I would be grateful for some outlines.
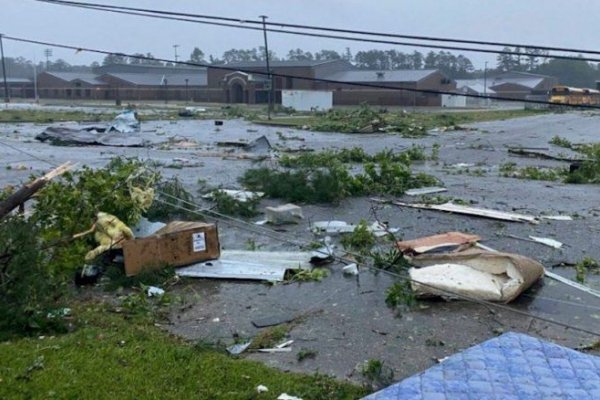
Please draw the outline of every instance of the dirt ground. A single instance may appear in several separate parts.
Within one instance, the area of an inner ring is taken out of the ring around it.
[[[562,162],[511,156],[506,149],[511,146],[542,148],[553,154],[570,154],[568,150],[548,144],[556,134],[577,143],[600,142],[600,116],[583,113],[563,113],[468,125],[474,130],[435,132],[422,139],[409,139],[387,134],[358,134],[318,133],[255,125],[239,120],[227,120],[218,130],[212,121],[155,121],[142,123],[142,132],[153,146],[140,148],[91,147],[59,147],[37,142],[32,138],[47,125],[23,124],[0,124],[0,169],[0,187],[25,182],[31,174],[50,168],[37,158],[57,164],[68,160],[97,167],[103,165],[116,155],[134,156],[157,161],[167,166],[188,160],[189,167],[163,169],[166,176],[177,175],[195,195],[201,179],[214,186],[239,189],[237,178],[256,162],[236,157],[238,150],[215,146],[217,141],[253,140],[264,134],[275,147],[321,149],[360,147],[371,153],[386,148],[400,151],[414,144],[424,146],[429,154],[434,143],[440,145],[439,161],[428,161],[416,165],[415,169],[434,175],[443,181],[448,189],[443,195],[475,202],[477,206],[538,216],[564,214],[574,216],[574,221],[543,221],[538,225],[497,221],[387,205],[378,209],[379,218],[400,229],[399,236],[405,239],[454,230],[475,233],[483,237],[484,244],[499,250],[521,254],[538,260],[558,274],[574,279],[574,268],[555,266],[565,262],[576,262],[587,256],[600,259],[600,190],[594,185],[577,185],[499,177],[498,165],[512,161],[521,166],[567,166]],[[362,380],[356,366],[368,359],[380,359],[393,370],[395,381],[432,366],[440,359],[506,331],[522,332],[573,348],[591,343],[599,338],[528,317],[465,302],[426,301],[413,310],[397,313],[386,306],[384,292],[395,281],[392,277],[363,269],[357,277],[343,277],[340,264],[329,265],[332,274],[321,282],[270,285],[254,282],[203,280],[186,281],[172,290],[186,297],[186,304],[172,311],[169,331],[191,340],[233,342],[234,337],[251,337],[258,333],[251,320],[277,315],[304,315],[291,329],[292,352],[271,354],[249,353],[243,355],[284,370],[330,374],[342,379]],[[510,307],[535,315],[595,331],[600,331],[600,299],[546,278],[512,303]],[[308,227],[312,220],[340,220],[355,223],[362,219],[374,221],[369,198],[352,198],[337,206],[322,205],[303,206],[304,219],[300,224],[283,226],[280,235],[311,242],[314,238]],[[292,246],[218,220],[222,246],[227,249],[245,249],[249,239],[263,250],[299,250]],[[511,238],[506,235],[551,237],[566,244],[561,250]],[[302,348],[318,352],[314,359],[297,362],[297,354]],[[197,141],[197,148],[178,148],[173,144],[180,139]],[[600,276],[589,275],[587,285],[600,290]],[[272,200],[264,200],[262,206],[279,204]],[[457,163],[476,164],[472,167],[455,167]],[[23,155],[7,145],[29,153]],[[59,124],[73,127],[77,123]]]

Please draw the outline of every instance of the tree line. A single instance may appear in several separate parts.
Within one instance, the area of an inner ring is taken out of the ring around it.
[[[457,55],[447,51],[431,51],[425,54],[418,51],[406,53],[394,49],[386,50],[369,50],[359,51],[353,54],[349,47],[340,52],[329,49],[312,52],[297,48],[289,51],[282,57],[270,50],[270,60],[345,60],[360,69],[391,70],[396,69],[439,69],[453,79],[465,79],[481,77],[484,70],[476,70],[469,58],[461,54]],[[563,84],[582,87],[595,87],[595,80],[600,80],[600,66],[596,63],[591,63],[581,60],[559,60],[546,58],[547,52],[536,49],[505,47],[504,52],[522,53],[526,55],[498,54],[496,64],[487,70],[488,76],[507,71],[519,71],[554,76]],[[34,69],[39,73],[44,70],[55,71],[88,72],[101,65],[116,64],[175,66],[156,59],[151,53],[135,53],[133,57],[117,54],[107,55],[100,63],[94,62],[89,65],[72,65],[61,59],[35,63],[22,57],[13,58],[6,57],[7,76],[18,78],[32,78]],[[252,61],[265,61],[265,52],[263,47],[248,49],[231,49],[223,52],[221,56],[206,55],[200,48],[195,47],[185,61],[202,64],[227,64]]]

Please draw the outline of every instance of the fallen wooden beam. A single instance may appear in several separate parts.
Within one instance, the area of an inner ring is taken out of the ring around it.
[[[521,148],[509,148],[508,150],[509,154],[519,156],[538,158],[542,159],[551,160],[570,162],[582,162],[586,159],[578,158],[574,158],[554,155],[544,152],[532,150]]]
[[[0,204],[0,221],[14,209],[23,205],[23,203],[30,199],[33,195],[47,184],[51,180],[56,177],[61,175],[75,167],[75,163],[67,162],[45,174],[44,176],[37,178],[31,182],[28,183],[19,189]]]

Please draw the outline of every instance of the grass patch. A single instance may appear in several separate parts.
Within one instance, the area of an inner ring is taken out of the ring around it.
[[[283,324],[278,326],[267,328],[262,331],[253,339],[249,348],[251,349],[255,349],[272,348],[281,343],[287,336],[292,327],[290,324]]]
[[[318,267],[311,270],[301,269],[293,271],[291,276],[287,280],[286,278],[286,283],[297,282],[319,282],[329,276],[329,270],[325,268],[318,268]]]
[[[528,166],[519,168],[515,163],[510,162],[501,165],[499,169],[500,173],[500,176],[507,177],[530,180],[553,181],[567,180],[569,173],[566,168],[544,168],[532,166]]]
[[[77,310],[78,319],[73,323],[79,327],[75,332],[45,339],[29,338],[0,343],[0,398],[62,398],[81,399],[150,398],[173,399],[257,399],[256,386],[260,384],[267,386],[270,393],[277,395],[284,392],[306,399],[354,399],[366,395],[366,389],[345,383],[338,382],[326,376],[285,373],[252,361],[233,359],[224,354],[174,338],[140,317],[108,313],[104,306],[96,304],[83,304]]]
[[[383,151],[372,156],[357,148],[337,152],[329,151],[306,154],[294,157],[284,156],[281,161],[283,169],[261,168],[247,170],[239,181],[250,190],[265,192],[268,197],[284,199],[290,202],[313,203],[338,203],[343,199],[350,196],[360,196],[372,194],[389,194],[397,196],[401,195],[408,189],[439,184],[438,180],[430,175],[420,173],[413,175],[410,166],[413,161],[427,158],[421,147],[414,147],[404,152],[396,153],[389,150]],[[352,174],[349,163],[364,162],[362,173]]]
[[[414,307],[417,303],[416,298],[409,281],[405,281],[401,282],[397,282],[386,290],[385,295],[385,301],[389,308],[397,308],[400,306]]]
[[[221,190],[214,190],[212,193],[212,199],[215,204],[215,208],[219,213],[231,216],[253,217],[259,214],[257,208],[260,203],[260,198],[258,197],[250,198],[245,201],[240,201],[227,194],[227,193]]]
[[[567,139],[556,135],[551,139],[549,143],[554,145],[560,147],[571,149],[573,148],[573,144]]]
[[[117,112],[103,113],[90,113],[83,111],[61,111],[39,110],[2,110],[0,113],[0,123],[16,123],[20,122],[41,123],[48,123],[69,121],[92,122],[98,122],[111,120],[118,114]]]
[[[364,105],[353,109],[334,109],[327,112],[281,117],[277,117],[271,120],[255,119],[255,123],[296,128],[306,128],[313,131],[352,133],[386,132],[399,134],[406,137],[422,137],[427,135],[427,131],[434,128],[443,127],[453,130],[462,130],[461,124],[517,118],[548,113],[546,110],[508,110],[457,112],[449,113],[388,112],[384,110],[376,110]]]
[[[396,273],[406,273],[411,266],[407,259],[405,258],[400,250],[396,248],[392,248],[386,252],[371,252],[370,255],[373,261],[373,265],[375,268],[393,272]]]
[[[376,244],[376,236],[369,230],[369,226],[365,220],[361,220],[354,229],[352,233],[342,236],[340,242],[345,250],[362,254],[369,254],[371,249]]]
[[[581,283],[584,283],[586,279],[588,273],[593,272],[591,273],[600,274],[600,265],[597,260],[590,257],[586,257],[579,262],[575,266],[576,276],[576,280]]]
[[[392,383],[393,379],[393,371],[385,366],[383,361],[374,359],[370,359],[364,364],[361,369],[361,373],[366,380],[372,385],[374,384],[378,386],[386,386]]]

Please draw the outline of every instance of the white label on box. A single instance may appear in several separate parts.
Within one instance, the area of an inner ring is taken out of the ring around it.
[[[193,248],[193,252],[202,252],[206,251],[206,244],[205,233],[203,232],[199,232],[197,233],[193,233],[192,236]]]

